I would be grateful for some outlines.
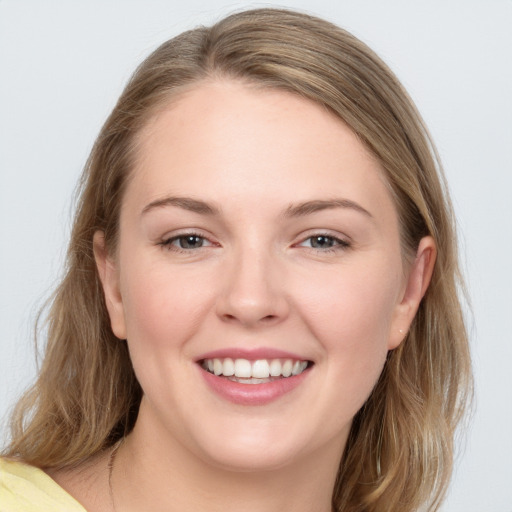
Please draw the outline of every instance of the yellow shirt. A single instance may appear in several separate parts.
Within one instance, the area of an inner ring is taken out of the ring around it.
[[[22,463],[0,458],[0,512],[87,512],[84,508],[50,477],[40,469]]]

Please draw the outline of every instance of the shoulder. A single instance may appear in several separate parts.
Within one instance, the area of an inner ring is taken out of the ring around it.
[[[41,469],[16,461],[0,458],[0,512],[86,512],[86,510],[48,475]]]

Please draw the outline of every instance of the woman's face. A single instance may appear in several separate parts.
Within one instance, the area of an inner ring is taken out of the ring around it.
[[[420,247],[427,247],[407,269],[403,266],[397,212],[378,163],[342,122],[320,106],[287,92],[259,90],[229,80],[200,84],[160,111],[141,132],[138,142],[138,159],[121,207],[119,246],[114,260],[104,256],[99,233],[96,238],[96,252],[114,332],[118,337],[127,339],[134,369],[145,393],[136,428],[144,430],[147,441],[179,449],[217,466],[244,470],[276,468],[305,457],[341,455],[353,417],[367,399],[382,370],[388,351],[401,343],[423,293],[432,248],[425,239]]]

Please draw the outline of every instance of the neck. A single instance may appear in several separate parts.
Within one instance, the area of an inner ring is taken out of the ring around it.
[[[113,501],[118,512],[136,512],[148,510],[155,512],[187,511],[238,512],[275,512],[285,510],[297,512],[331,512],[332,493],[338,468],[342,445],[333,450],[333,445],[282,467],[239,471],[218,467],[193,454],[177,441],[148,436],[137,426],[120,447],[115,458],[111,481]]]

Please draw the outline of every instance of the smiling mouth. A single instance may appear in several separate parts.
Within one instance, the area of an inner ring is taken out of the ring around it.
[[[261,384],[270,382],[299,375],[312,365],[312,361],[287,359],[260,359],[252,361],[247,359],[217,358],[200,360],[200,364],[204,370],[218,377],[224,377],[228,380],[244,384]]]

